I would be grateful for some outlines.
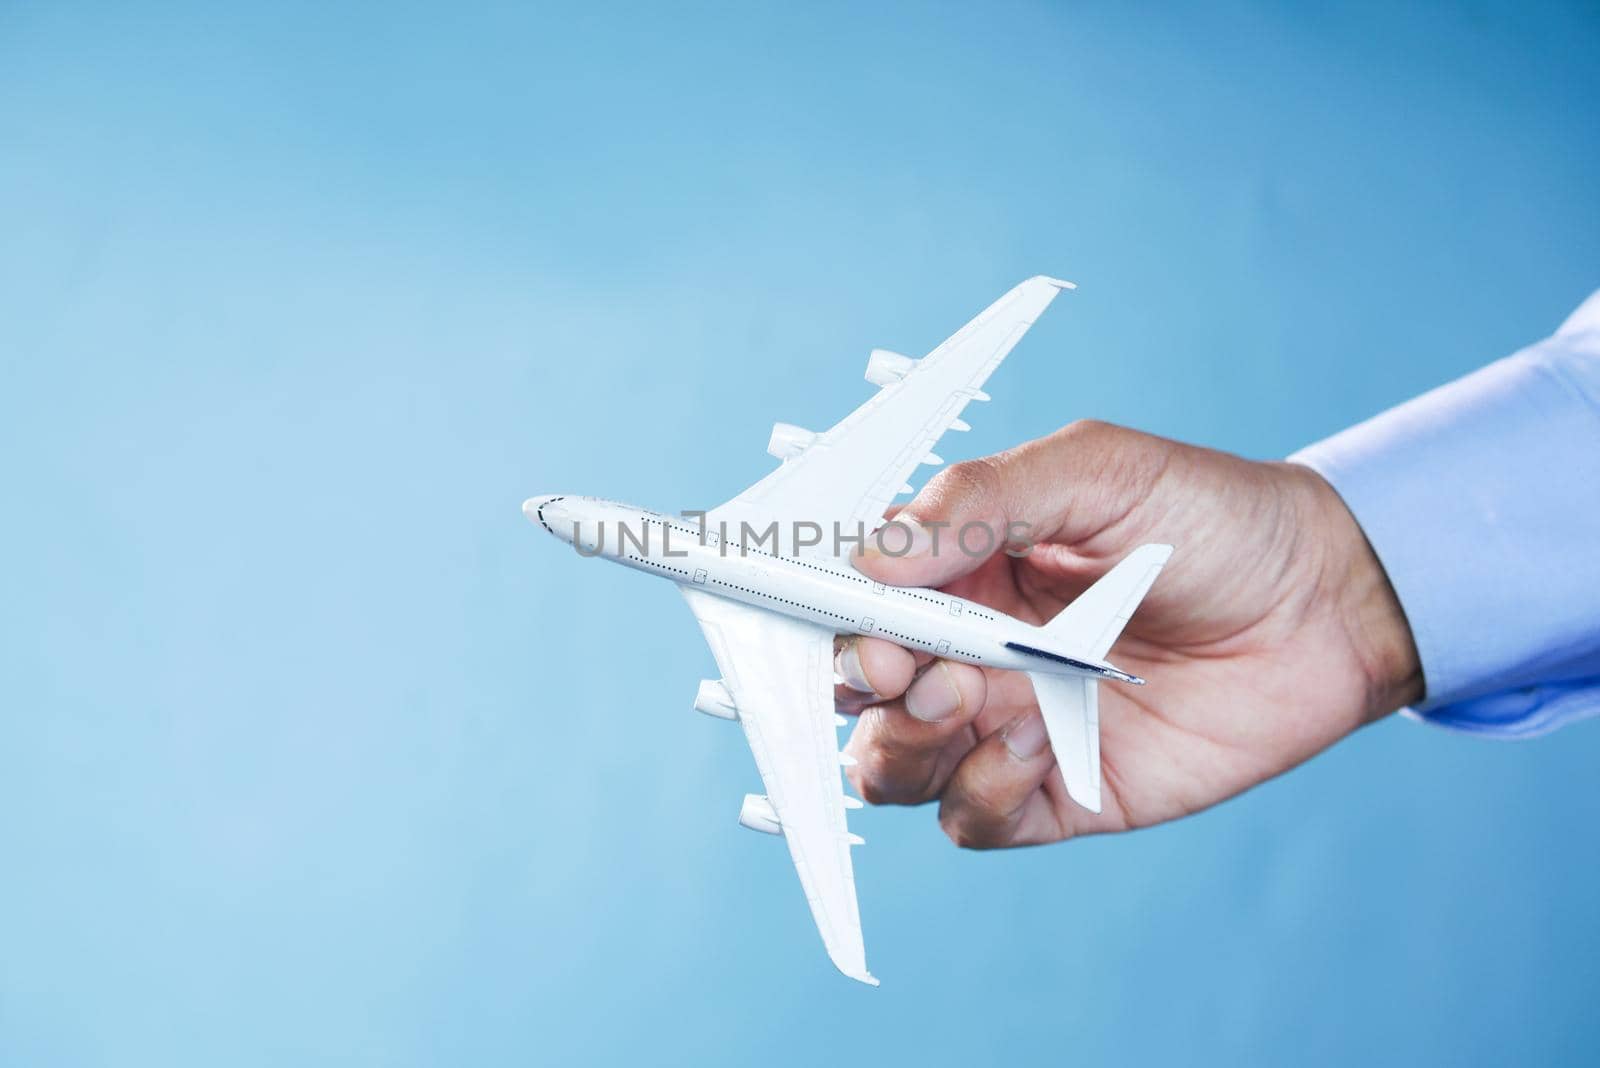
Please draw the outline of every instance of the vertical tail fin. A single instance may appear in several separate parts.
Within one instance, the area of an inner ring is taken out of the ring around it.
[[[1042,628],[1053,646],[1090,661],[1102,661],[1172,553],[1171,545],[1149,544],[1135,550]],[[1101,766],[1099,750],[1098,682],[1090,676],[1029,672],[1047,729],[1048,736],[1071,799],[1096,814],[1101,811]]]
[[[1052,642],[1076,656],[1098,661],[1104,657],[1151,586],[1173,550],[1170,545],[1148,544],[1135,549],[1104,576],[1045,625],[1044,630]]]

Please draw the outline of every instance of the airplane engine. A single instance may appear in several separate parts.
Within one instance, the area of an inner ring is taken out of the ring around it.
[[[802,427],[781,422],[774,425],[766,451],[774,457],[783,460],[791,459],[799,455],[815,441],[817,434]]]
[[[775,810],[768,799],[764,795],[746,794],[741,806],[738,823],[745,828],[769,834],[782,834],[782,829]]]
[[[724,683],[719,680],[706,679],[700,682],[694,705],[695,710],[707,715],[724,720],[734,721],[738,719],[737,709],[731,694]]]
[[[884,349],[873,349],[870,354],[865,377],[870,383],[880,386],[888,386],[904,378],[918,364],[916,359]]]

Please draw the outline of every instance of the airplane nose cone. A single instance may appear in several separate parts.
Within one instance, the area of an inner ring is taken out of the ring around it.
[[[560,509],[558,502],[563,498],[558,495],[544,495],[530,498],[523,503],[522,510],[529,521],[541,526],[553,534],[555,530],[552,523]]]

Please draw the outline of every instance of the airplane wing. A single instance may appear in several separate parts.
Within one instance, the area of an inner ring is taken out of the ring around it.
[[[818,928],[831,959],[844,975],[872,985],[879,983],[867,970],[850,851],[861,840],[851,835],[846,824],[847,799],[844,795],[833,702],[832,645],[834,634],[829,630],[688,588],[681,588],[707,639],[732,697]]]
[[[855,534],[858,522],[868,533],[881,524],[884,512],[898,493],[910,490],[907,480],[919,464],[943,462],[929,452],[946,431],[969,429],[959,418],[968,402],[989,399],[980,387],[1062,288],[1076,288],[1072,283],[1036,275],[1013,288],[923,359],[909,362],[909,369],[835,426],[818,436],[773,472],[706,516],[712,527],[724,519],[736,535],[743,521],[759,532],[775,520],[779,522],[781,552],[795,551],[790,539],[797,523],[818,523],[824,532],[822,543],[809,551],[809,555],[833,556],[832,524],[838,522],[845,534]],[[892,367],[885,378],[899,372]]]

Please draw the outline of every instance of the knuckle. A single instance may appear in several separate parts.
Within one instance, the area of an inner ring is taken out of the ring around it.
[[[962,783],[961,790],[963,806],[972,812],[986,818],[999,817],[1003,812],[1003,806],[995,795],[998,792],[993,785],[982,777],[972,777]]]
[[[857,777],[855,783],[857,794],[864,803],[876,807],[887,805],[889,801],[872,781]]]
[[[974,821],[956,805],[945,804],[940,807],[939,822],[941,829],[950,841],[959,848],[973,850],[981,850],[993,848],[996,844],[991,834],[985,831],[982,824]]]
[[[1103,437],[1120,430],[1115,425],[1101,420],[1090,418],[1073,419],[1057,433],[1064,438],[1081,440],[1087,438]]]
[[[926,800],[926,788],[923,776],[916,774],[917,769],[906,766],[906,762],[894,760],[881,749],[873,749],[859,756],[857,765],[848,769],[850,779],[862,800],[875,806],[890,805],[916,805]]]
[[[1087,418],[1074,420],[1049,435],[1018,447],[1022,451],[1044,458],[1058,456],[1099,456],[1114,448],[1130,432],[1121,427],[1098,419]]]
[[[999,467],[993,459],[986,457],[959,462],[945,469],[934,480],[934,488],[940,501],[985,501],[998,490],[1000,475]]]
[[[1095,419],[1080,419],[1070,423],[1048,436],[1023,447],[1058,448],[1070,450],[1073,455],[1091,457],[1096,463],[1138,468],[1157,462],[1172,446],[1172,442],[1134,429]]]
[[[881,792],[877,780],[865,772],[866,766],[865,761],[847,769],[847,776],[858,796],[865,802],[876,806],[886,804],[887,800]]]

